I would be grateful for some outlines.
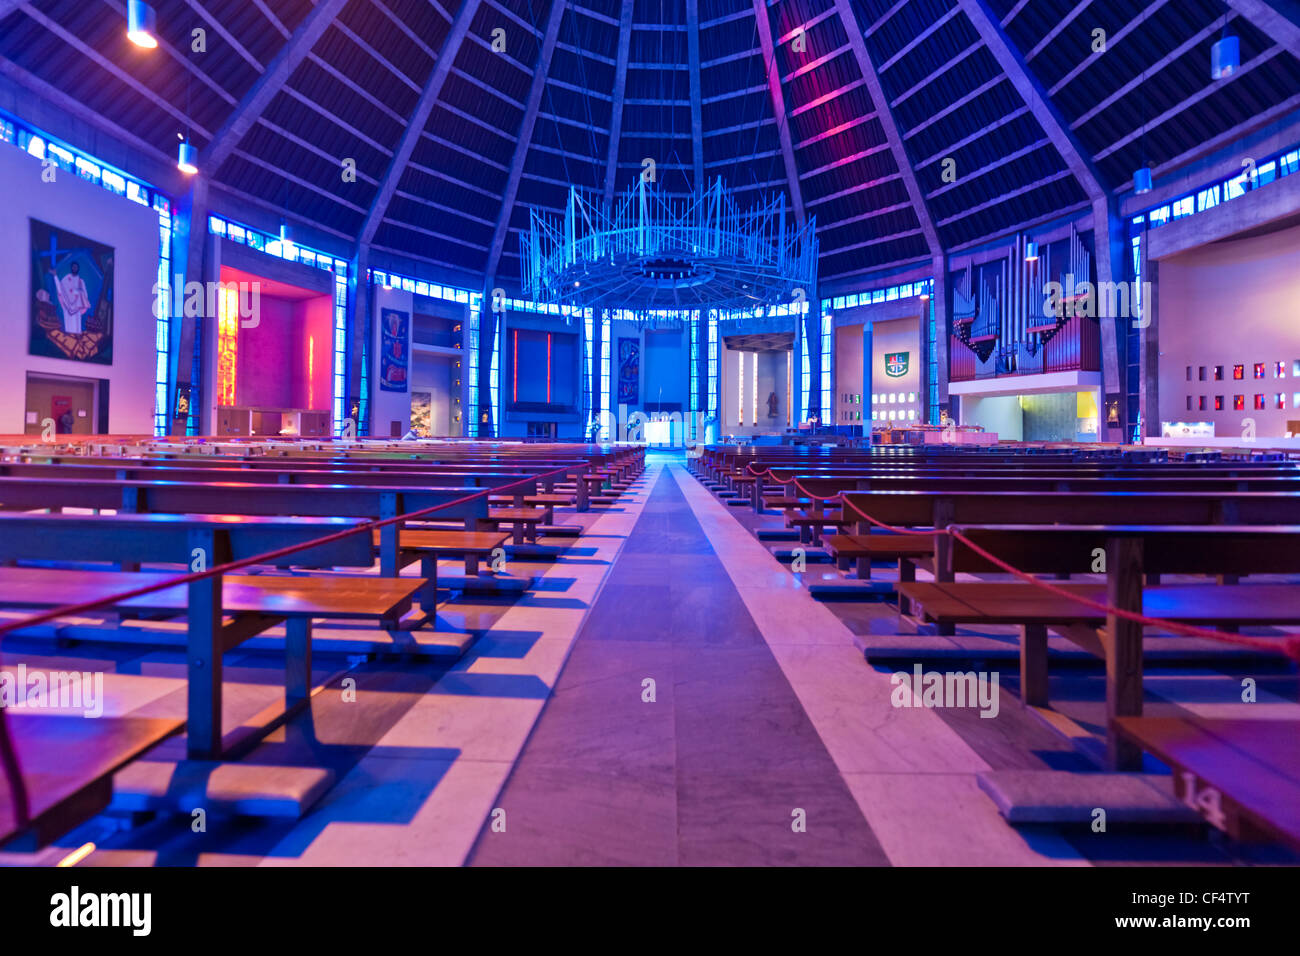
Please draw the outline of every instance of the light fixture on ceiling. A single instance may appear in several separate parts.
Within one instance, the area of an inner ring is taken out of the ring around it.
[[[1143,159],[1142,165],[1133,173],[1134,195],[1149,193],[1153,186],[1153,176],[1147,158],[1145,138],[1147,122],[1146,98],[1143,94],[1141,102],[1142,121],[1140,140]],[[1144,70],[1142,76],[1141,88],[1144,95],[1145,89],[1146,71]]]
[[[1036,262],[1039,258],[1039,247],[1037,242],[1032,240],[1027,240],[1025,246],[1025,262]]]
[[[127,37],[131,42],[140,47],[148,49],[152,49],[158,47],[158,40],[155,34],[156,17],[154,9],[142,0],[128,0],[128,7],[127,11],[128,21]]]
[[[182,173],[192,176],[198,173],[198,151],[194,145],[183,139],[179,145],[177,167]]]
[[[293,240],[291,228],[285,220],[281,218],[279,229],[279,237],[282,244],[292,244]]]
[[[1211,47],[1211,76],[1214,81],[1229,78],[1239,70],[1240,64],[1240,46],[1238,37],[1228,33],[1228,14],[1225,10],[1222,36]]]

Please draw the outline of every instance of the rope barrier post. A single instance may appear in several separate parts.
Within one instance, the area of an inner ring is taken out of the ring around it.
[[[399,561],[400,539],[400,532],[403,522],[395,521],[380,527],[380,576],[385,577],[397,577],[400,573]],[[403,505],[399,495],[386,493],[380,497],[380,514],[381,520],[391,519],[403,513]]]
[[[222,575],[218,574],[190,582],[188,588],[187,685],[187,752],[190,759],[219,759],[221,752],[222,727],[222,650],[220,643],[222,627]]]
[[[1141,716],[1143,707],[1143,624],[1138,620],[1116,614],[1113,610],[1108,612],[1106,621],[1107,757],[1110,768],[1119,771],[1138,771],[1142,765],[1142,751],[1140,747],[1120,737],[1114,730],[1114,718],[1126,716]],[[1143,587],[1144,541],[1139,537],[1111,537],[1106,544],[1108,607],[1141,615],[1143,608]]]
[[[306,705],[310,698],[312,685],[312,620],[307,617],[290,617],[285,622],[285,711],[287,715]]]
[[[953,561],[954,540],[946,529],[952,524],[954,517],[954,504],[951,498],[944,496],[935,501],[933,512],[933,526],[936,530],[934,554],[934,581],[939,582],[950,582],[954,580]],[[955,625],[948,623],[936,624],[936,634],[943,636],[953,636],[955,632]]]

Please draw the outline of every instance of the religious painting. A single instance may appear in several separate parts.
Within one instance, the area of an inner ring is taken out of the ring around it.
[[[31,219],[31,256],[32,270],[29,354],[106,365],[112,365],[114,305],[114,249],[64,229]]]
[[[422,437],[430,437],[432,433],[432,393],[427,391],[413,391],[411,395],[411,404],[410,413],[411,431]]]
[[[406,392],[408,385],[409,343],[409,316],[407,312],[383,308],[380,317],[381,328],[380,351],[380,390],[395,392]]]
[[[621,337],[618,340],[618,358],[617,403],[622,404],[634,404],[638,401],[640,368],[640,339]]]

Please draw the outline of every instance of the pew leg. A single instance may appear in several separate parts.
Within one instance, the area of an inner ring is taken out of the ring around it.
[[[479,560],[477,554],[466,554],[465,559],[465,572],[467,577],[474,577],[478,575],[478,568]]]
[[[576,510],[579,512],[585,512],[589,510],[589,498],[588,483],[583,475],[578,475],[576,481],[575,487],[576,501]]]
[[[865,556],[859,556],[856,560],[856,575],[859,580],[871,580],[871,559],[869,555]]]
[[[189,584],[187,658],[187,756],[192,759],[219,759],[222,748],[222,658],[220,644],[222,625],[222,578],[216,576]]]
[[[952,568],[952,539],[946,534],[935,535],[934,578],[935,582],[950,582],[954,580],[954,574]],[[955,632],[955,625],[951,623],[935,623],[936,634],[942,636],[953,636]],[[946,522],[942,525],[936,521],[936,527],[946,526]]]
[[[901,558],[898,563],[898,584],[916,582],[916,565],[911,561]],[[910,601],[902,594],[901,589],[897,593],[897,599],[900,615],[911,615],[912,611]]]
[[[1216,583],[1220,586],[1232,586],[1240,583],[1240,576],[1234,574],[1216,575]],[[1222,624],[1219,629],[1229,633],[1240,633],[1240,626],[1235,624]]]
[[[310,697],[312,680],[311,637],[311,619],[304,616],[286,620],[285,657],[285,707],[287,713],[305,704]]]
[[[437,603],[437,556],[432,554],[426,554],[421,557],[421,576],[427,579],[427,583],[421,588],[418,599],[419,605],[424,612],[431,616],[435,614]]]
[[[512,543],[517,546],[524,544],[524,526],[522,522],[515,522],[512,526]]]
[[[1142,748],[1119,736],[1112,725],[1116,717],[1141,716],[1143,709],[1143,686],[1142,625],[1111,614],[1106,623],[1109,640],[1106,651],[1107,759],[1111,769],[1119,771],[1136,771],[1142,768]],[[1107,542],[1107,601],[1112,607],[1141,613],[1143,584],[1143,542],[1139,539],[1118,538]]]
[[[1046,626],[1041,624],[1029,624],[1021,626],[1020,672],[1022,706],[1046,707],[1048,703],[1048,651]]]

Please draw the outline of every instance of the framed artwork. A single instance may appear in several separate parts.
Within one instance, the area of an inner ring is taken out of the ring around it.
[[[621,404],[636,404],[639,394],[640,354],[640,342],[639,338],[621,337],[618,340],[618,361],[617,402]]]
[[[384,307],[381,311],[380,363],[379,374],[381,391],[406,392],[408,387],[409,343],[409,313]]]
[[[114,305],[114,248],[32,218],[30,222],[31,254],[31,290],[29,354],[106,365],[112,365]]]

